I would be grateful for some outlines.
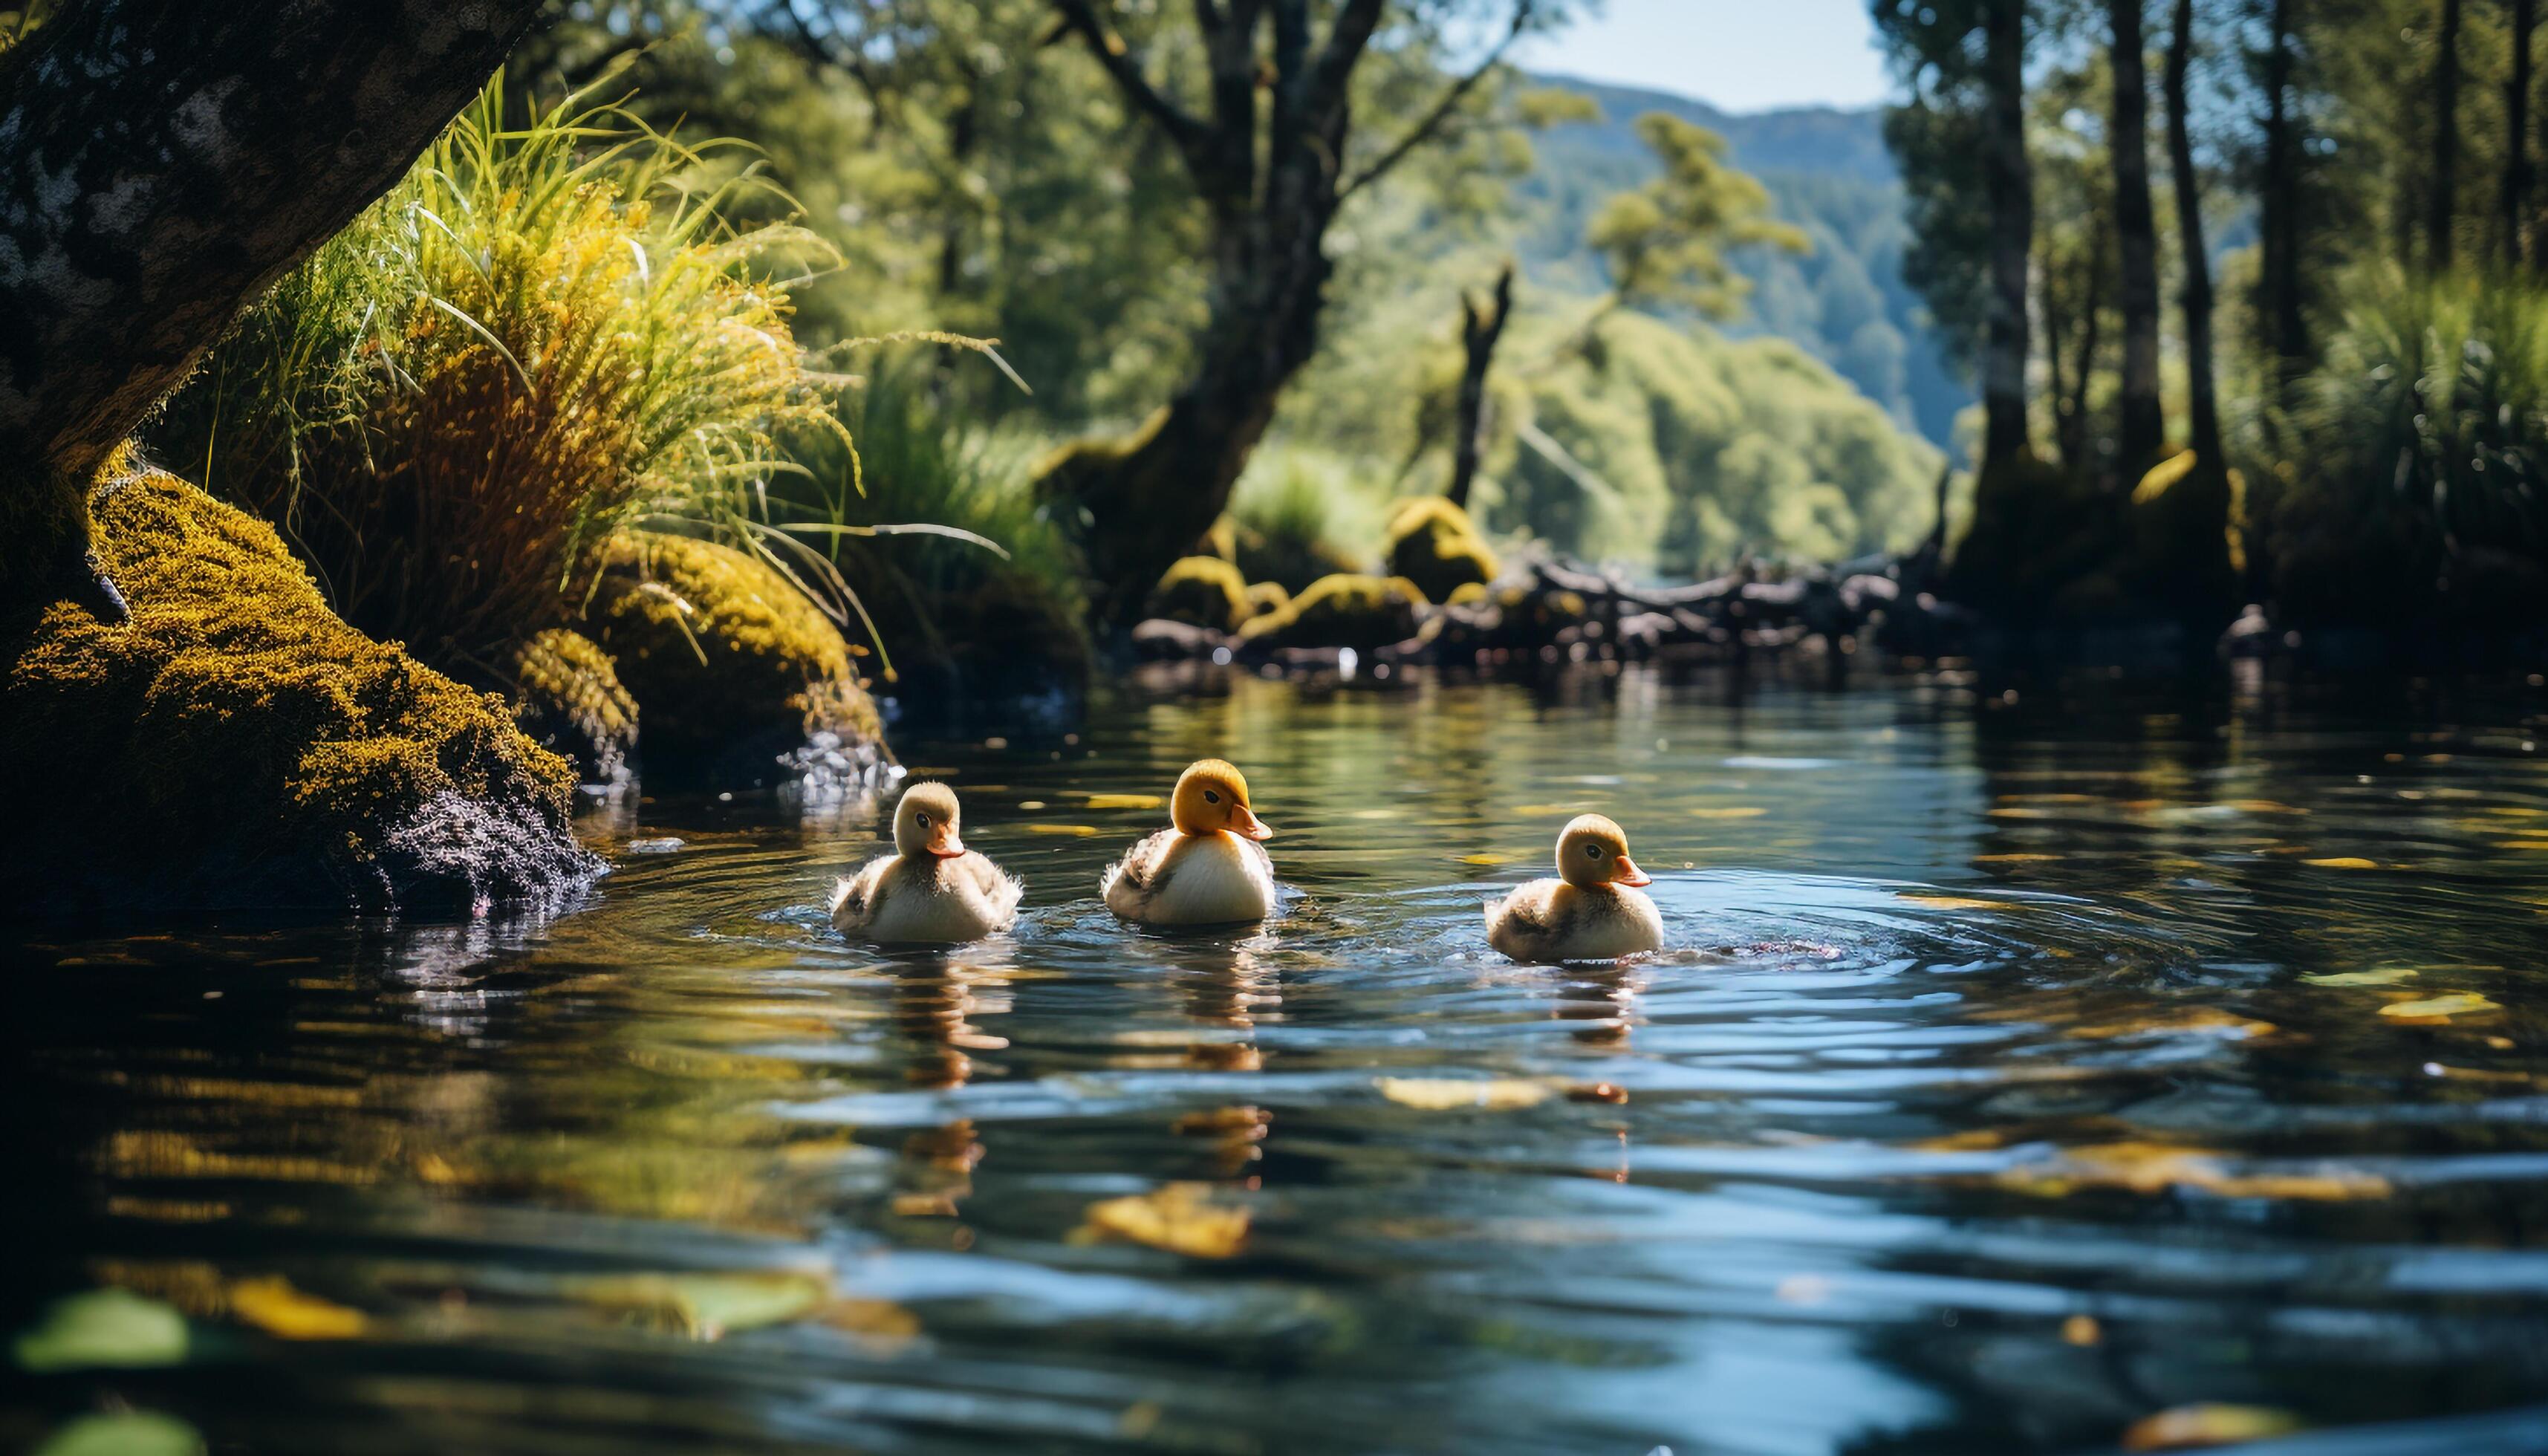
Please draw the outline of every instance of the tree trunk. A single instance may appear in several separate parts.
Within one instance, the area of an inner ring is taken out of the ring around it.
[[[2536,18],[2536,0],[2511,0],[2509,21],[2513,67],[2506,89],[2505,158],[2502,186],[2502,221],[2503,253],[2506,264],[2516,269],[2523,263],[2529,243],[2525,235],[2529,219],[2531,168],[2529,153],[2529,99],[2532,86],[2532,44]]]
[[[2260,189],[2260,264],[2255,306],[2260,341],[2276,363],[2276,393],[2285,392],[2305,368],[2309,349],[2301,268],[2300,156],[2291,101],[2294,61],[2293,9],[2298,0],[2271,0],[2262,82],[2266,102],[2263,172]]]
[[[2013,463],[2028,445],[2026,364],[2030,355],[2027,279],[2033,228],[2032,172],[2025,145],[2024,0],[1989,0],[1985,14],[1986,174],[1989,285],[1983,383],[1985,414],[1984,471]]]
[[[2425,266],[2431,272],[2437,274],[2451,267],[2457,146],[2457,109],[2460,80],[2459,42],[2463,0],[2443,0],[2433,82],[2434,108],[2434,131],[2427,206]]]
[[[1458,394],[1454,464],[1447,500],[1466,511],[1482,452],[1485,423],[1486,383],[1494,352],[1509,314],[1515,267],[1508,261],[1501,271],[1489,309],[1483,309],[1464,292],[1462,296],[1464,370]]]
[[[2159,296],[2156,235],[2149,182],[2142,0],[2111,0],[2112,133],[2109,139],[2115,186],[2120,267],[2119,311],[2122,323],[2124,351],[2119,397],[2118,459],[2127,485],[2151,463],[2163,444],[2164,428],[2159,390]]]
[[[391,186],[434,135],[482,85],[538,15],[540,0],[88,0],[57,15],[9,62],[11,87],[0,109],[0,598],[57,594],[98,581],[86,554],[85,478],[258,292]]]
[[[2190,442],[2205,470],[2222,468],[2223,458],[2215,377],[2212,319],[2213,298],[2198,178],[2190,138],[2188,84],[2192,50],[2193,0],[2176,0],[2164,75],[2169,153],[2182,255],[2183,286],[2182,301],[2189,386]]]

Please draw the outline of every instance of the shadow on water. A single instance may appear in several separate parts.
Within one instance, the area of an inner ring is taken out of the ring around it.
[[[1210,692],[1118,697],[1075,734],[907,750],[965,795],[966,837],[1028,882],[1017,931],[950,954],[884,955],[841,943],[820,908],[832,877],[883,845],[883,804],[743,796],[643,799],[588,826],[619,869],[560,920],[434,925],[210,922],[17,935],[6,1029],[8,1324],[42,1335],[104,1287],[183,1316],[182,1346],[113,1363],[21,1356],[0,1395],[0,1441],[27,1446],[75,1413],[126,1404],[182,1417],[221,1449],[574,1451],[659,1448],[1947,1451],[2102,1449],[2157,1410],[2230,1402],[2306,1428],[2300,1451],[2538,1449],[2548,1398],[2548,1084],[2535,947],[2548,893],[2548,778],[2536,757],[2541,691],[2422,685],[2337,698],[2257,679],[2153,698],[2092,681],[1992,690],[1953,671],[1833,685],[1628,670],[1511,683],[1216,681]],[[1289,892],[1276,922],[1248,934],[1132,934],[1095,901],[1099,867],[1157,821],[1176,770],[1209,753],[1247,769]],[[1545,866],[1558,825],[1590,809],[1626,823],[1674,936],[1662,954],[1618,965],[1517,966],[1485,950],[1480,901]]]

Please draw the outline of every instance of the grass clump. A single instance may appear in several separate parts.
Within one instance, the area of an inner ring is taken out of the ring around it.
[[[767,535],[758,508],[768,480],[793,472],[784,438],[795,431],[834,431],[833,385],[789,334],[787,292],[762,273],[776,251],[820,247],[810,232],[784,226],[736,234],[719,220],[720,205],[757,182],[748,167],[714,193],[692,195],[681,183],[706,151],[650,132],[625,111],[573,98],[520,126],[504,117],[500,75],[390,193],[277,286],[170,403],[150,437],[181,468],[201,471],[205,487],[273,520],[302,553],[346,620],[444,665],[487,671],[532,630],[564,623],[614,531],[668,520],[751,546]]]
[[[1233,631],[1255,613],[1246,581],[1235,565],[1213,556],[1193,556],[1174,562],[1154,589],[1146,614],[1225,632]]]
[[[1296,594],[1329,574],[1361,574],[1375,564],[1369,547],[1379,539],[1385,490],[1360,477],[1345,459],[1299,445],[1269,444],[1256,451],[1235,489],[1229,509],[1232,558],[1249,582],[1273,581]]]

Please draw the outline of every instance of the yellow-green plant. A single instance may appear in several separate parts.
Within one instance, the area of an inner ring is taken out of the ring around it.
[[[611,532],[637,524],[724,538],[793,562],[800,587],[824,594],[823,557],[774,529],[765,506],[771,478],[799,471],[785,449],[791,431],[841,431],[830,405],[836,385],[789,333],[786,283],[771,276],[773,262],[825,255],[813,233],[784,225],[736,233],[719,217],[737,190],[767,186],[748,165],[711,190],[683,186],[718,143],[693,146],[650,130],[623,109],[574,96],[520,126],[506,125],[500,74],[390,193],[280,284],[171,404],[152,437],[174,467],[271,518],[302,551],[344,617],[444,663],[474,664],[568,612]]]

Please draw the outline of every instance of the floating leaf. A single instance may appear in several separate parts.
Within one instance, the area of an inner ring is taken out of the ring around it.
[[[20,1368],[44,1372],[88,1368],[137,1368],[181,1363],[186,1356],[188,1339],[185,1318],[171,1306],[122,1289],[110,1288],[84,1292],[57,1300],[48,1308],[42,1321],[16,1339],[13,1352]]]
[[[1574,814],[1589,811],[1590,805],[1580,803],[1560,803],[1556,804],[1527,804],[1516,806],[1514,813],[1524,816],[1546,816],[1564,814]]]
[[[279,1275],[236,1281],[228,1291],[228,1306],[239,1319],[277,1337],[298,1340],[345,1339],[361,1336],[368,1322],[363,1313],[300,1291]]]
[[[2240,1017],[2215,1008],[2199,1007],[2182,1012],[2160,1012],[2107,1024],[2074,1026],[2063,1033],[2065,1038],[2080,1040],[2110,1040],[2148,1035],[2220,1034],[2242,1040],[2269,1035],[2278,1030],[2272,1023]]]
[[[2100,1323],[2092,1317],[2082,1314],[2075,1314],[2065,1319],[2060,1328],[2061,1336],[2065,1343],[2080,1347],[2091,1347],[2101,1342],[2103,1333]]]
[[[1464,1110],[1511,1111],[1534,1106],[1554,1095],[1557,1089],[1545,1082],[1513,1078],[1469,1079],[1380,1077],[1374,1083],[1387,1099],[1402,1105],[1431,1111]]]
[[[1027,826],[1028,832],[1035,834],[1075,837],[1092,837],[1101,832],[1093,826],[1070,824],[1035,823]]]
[[[1692,817],[1715,820],[1727,820],[1748,819],[1766,816],[1770,812],[1768,808],[1759,806],[1698,807],[1689,811]]]
[[[1228,1258],[1241,1251],[1248,1233],[1250,1216],[1246,1209],[1209,1203],[1210,1186],[1196,1183],[1171,1183],[1151,1192],[1102,1201],[1089,1207],[1079,1239],[1114,1239],[1131,1241],[1195,1258]]]
[[[1093,811],[1106,810],[1135,810],[1157,809],[1166,801],[1159,795],[1136,793],[1091,793],[1086,795],[1086,807]]]
[[[2370,870],[2379,868],[2377,862],[2357,857],[2310,858],[2303,863],[2319,867],[2353,870]]]
[[[2391,1191],[2386,1178],[2336,1166],[2314,1167],[2304,1171],[2233,1172],[2218,1153],[2153,1142],[2125,1141],[2068,1148],[2046,1159],[2001,1170],[1993,1180],[2006,1189],[2042,1197],[2063,1197],[2086,1188],[2116,1188],[2143,1195],[2185,1188],[2235,1198],[2336,1201],[2383,1197]]]
[[[1897,897],[1905,901],[1933,908],[1955,910],[1995,910],[2009,908],[2005,902],[1929,892],[1903,892]]]
[[[820,1309],[831,1296],[829,1280],[811,1273],[780,1271],[642,1273],[572,1278],[563,1282],[562,1290],[570,1299],[598,1309],[635,1316],[647,1322],[709,1341],[725,1333],[788,1321]]]
[[[2391,1003],[2380,1008],[2381,1016],[2405,1021],[2446,1021],[2452,1016],[2477,1014],[2501,1009],[2498,1003],[2483,995],[2470,992],[2453,992],[2431,997]]]
[[[176,1417],[153,1411],[122,1410],[79,1416],[61,1426],[32,1451],[32,1456],[202,1456],[208,1447],[198,1430]]]
[[[2269,800],[2248,798],[2226,801],[2226,806],[2245,813],[2302,816],[2309,814],[2308,809]]]
[[[1493,867],[1515,863],[1517,857],[1512,855],[1489,852],[1460,856],[1457,863],[1484,867]]]
[[[2125,1431],[2120,1442],[2124,1450],[2135,1452],[2178,1450],[2239,1443],[2292,1433],[2302,1428],[2302,1420],[2290,1411],[2270,1408],[2225,1404],[2199,1404],[2167,1410],[2137,1421]]]
[[[2061,856],[2051,854],[2019,852],[2013,853],[1978,855],[1971,858],[1974,864],[2015,864],[2054,862],[2060,860]]]
[[[2386,986],[2416,977],[2418,973],[2415,969],[2404,967],[2391,967],[2363,971],[2337,972],[2305,975],[2300,978],[2303,982],[2314,985],[2347,987],[2356,986]]]

